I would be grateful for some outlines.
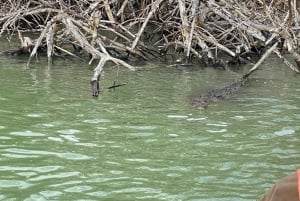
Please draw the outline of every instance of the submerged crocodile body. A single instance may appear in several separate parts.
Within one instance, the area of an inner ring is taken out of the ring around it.
[[[245,85],[246,81],[247,81],[250,74],[247,74],[243,76],[243,77],[236,81],[232,83],[231,84],[219,89],[214,89],[204,93],[197,97],[193,99],[192,100],[192,106],[200,109],[206,109],[210,103],[217,102],[217,101],[227,99],[233,96],[235,92],[237,92],[241,87]]]

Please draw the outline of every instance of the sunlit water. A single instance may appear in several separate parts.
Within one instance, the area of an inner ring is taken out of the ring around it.
[[[299,131],[300,127],[300,100],[299,77],[274,57],[260,67],[261,69],[253,74],[247,85],[232,99],[211,105],[207,110],[198,110],[191,107],[189,99],[198,94],[212,88],[221,87],[239,77],[243,72],[224,72],[211,69],[167,67],[155,64],[143,66],[140,70],[133,72],[109,64],[101,81],[102,92],[98,100],[91,97],[89,81],[93,69],[84,62],[55,60],[55,64],[50,69],[46,68],[46,60],[34,61],[29,69],[25,69],[26,58],[19,58],[0,56],[0,200],[153,200],[254,201],[278,179],[293,172],[300,167]],[[106,88],[112,85],[114,80],[127,84],[111,92]]]

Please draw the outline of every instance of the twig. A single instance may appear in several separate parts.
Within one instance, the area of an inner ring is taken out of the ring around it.
[[[139,32],[138,32],[134,41],[131,46],[131,49],[134,49],[136,46],[146,26],[149,20],[152,16],[156,10],[157,8],[158,10],[159,4],[163,1],[161,0],[156,0],[153,4],[153,6],[147,17],[142,25],[142,26],[139,30]]]
[[[244,76],[244,77],[246,76],[248,77],[253,71],[257,70],[258,67],[263,63],[265,59],[269,57],[272,52],[275,51],[278,45],[278,42],[277,42],[273,44],[272,47],[269,48],[258,61]]]
[[[283,60],[284,63],[291,69],[297,73],[300,73],[300,72],[299,68],[298,68],[291,63],[282,55],[280,53],[278,49],[277,49],[274,51],[279,58]]]

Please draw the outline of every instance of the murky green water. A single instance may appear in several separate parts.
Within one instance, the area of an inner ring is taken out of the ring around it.
[[[48,70],[45,61],[35,62],[30,69],[24,69],[26,59],[0,56],[0,200],[156,200],[251,201],[256,200],[277,179],[295,171],[300,165],[299,133],[300,129],[300,102],[299,75],[296,75],[274,57],[252,76],[247,87],[231,100],[215,104],[203,111],[192,108],[189,103],[188,98],[209,88],[220,87],[239,77],[242,72],[223,72],[210,69],[193,69],[148,65],[136,72],[130,72],[120,67],[118,81],[127,84],[113,91],[106,90],[117,76],[117,67],[107,67],[101,83],[104,89],[99,99],[92,99],[88,80],[92,73],[91,68],[83,62],[58,61]]]

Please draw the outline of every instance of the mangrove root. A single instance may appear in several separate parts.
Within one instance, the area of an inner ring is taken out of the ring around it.
[[[136,69],[126,62],[131,58],[146,61],[165,61],[170,54],[175,55],[186,65],[193,63],[206,64],[214,66],[219,66],[222,59],[227,64],[234,62],[238,63],[248,61],[255,62],[253,58],[259,57],[275,43],[279,43],[280,55],[278,51],[274,52],[293,70],[299,73],[299,69],[285,59],[284,52],[290,53],[296,61],[300,61],[300,56],[298,52],[300,41],[300,36],[299,0],[248,1],[240,0],[210,0],[206,1],[194,0],[187,1],[181,0],[156,0],[150,1],[146,0],[136,1],[132,0],[116,1],[103,0],[99,1],[85,0],[59,1],[55,0],[43,1],[21,0],[23,1],[0,1],[0,36],[6,35],[9,41],[15,33],[26,32],[38,32],[39,36],[28,44],[24,46],[25,37],[19,37],[22,45],[17,49],[5,52],[9,54],[30,54],[27,64],[29,66],[33,57],[43,50],[47,53],[48,64],[51,65],[53,56],[72,56],[86,60],[90,59],[89,65],[96,59],[97,63],[90,82],[99,81],[103,68],[108,61],[127,67],[131,70]]]

